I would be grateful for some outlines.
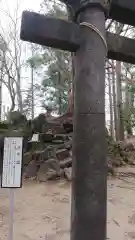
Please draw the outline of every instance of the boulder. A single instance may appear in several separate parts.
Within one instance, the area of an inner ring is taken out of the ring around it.
[[[57,159],[61,161],[61,160],[65,160],[64,159],[69,157],[69,151],[66,149],[58,149],[56,152]]]
[[[42,182],[46,182],[47,180],[51,180],[55,179],[61,175],[61,171],[59,163],[56,159],[52,158],[50,159],[49,159],[42,164],[41,164],[37,174],[37,179]]]
[[[28,165],[25,169],[24,177],[25,179],[28,178],[36,178],[37,177],[37,173],[39,166],[38,167],[36,163],[33,159],[31,162],[30,161]]]

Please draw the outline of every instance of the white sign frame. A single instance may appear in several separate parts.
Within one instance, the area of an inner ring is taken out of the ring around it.
[[[4,147],[3,162],[1,180],[1,188],[20,188],[22,187],[22,183],[23,159],[23,137],[5,137],[4,140]]]

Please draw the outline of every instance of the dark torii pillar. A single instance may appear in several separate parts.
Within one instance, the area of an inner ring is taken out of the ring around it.
[[[21,39],[28,40],[45,45],[44,39],[46,39],[46,45],[58,47],[66,50],[75,51],[74,58],[75,69],[74,92],[74,126],[73,149],[73,171],[72,194],[71,233],[71,240],[105,240],[106,236],[106,215],[107,183],[106,150],[105,127],[105,60],[107,52],[104,40],[105,34],[105,24],[104,5],[103,7],[104,0],[76,1],[66,0],[65,3],[71,3],[72,10],[76,9],[78,13],[76,20],[77,23],[80,27],[75,24],[65,23],[61,21],[57,26],[58,30],[60,28],[60,24],[65,24],[68,29],[62,29],[62,37],[65,44],[62,48],[61,39],[55,41],[51,38],[52,32],[51,26],[49,25],[48,34],[43,32],[44,28],[43,23],[44,16],[41,17],[42,21],[40,21],[40,15],[33,16],[33,19],[36,18],[38,23],[34,25],[28,24],[24,17],[22,23]],[[96,32],[90,28],[91,24],[94,25],[96,29],[98,29],[103,38]],[[68,37],[72,38],[72,44],[68,44]],[[73,30],[79,32],[79,36],[75,36]],[[35,27],[40,34],[40,38],[35,32]],[[57,30],[54,29],[54,34],[57,34]],[[72,31],[70,32],[70,26],[72,26]],[[43,37],[45,33],[46,38]],[[75,46],[78,44],[79,40],[79,46]],[[88,24],[89,26],[83,26]]]
[[[105,124],[105,60],[107,53],[106,47],[100,36],[88,26],[84,26],[86,23],[94,25],[101,33],[104,38],[105,36],[105,17],[103,9],[103,1],[97,0],[99,1],[91,1],[91,4],[78,14],[77,20],[78,24],[82,24],[82,32],[80,48],[76,52],[74,56],[75,71],[74,94],[74,128],[73,151],[73,178],[72,189],[71,240],[105,240],[106,236],[106,216],[107,182],[106,155]]]

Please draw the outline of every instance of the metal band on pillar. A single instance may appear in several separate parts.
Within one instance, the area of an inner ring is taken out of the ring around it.
[[[101,32],[100,32],[98,28],[97,28],[92,24],[86,22],[82,22],[81,21],[80,26],[84,26],[89,28],[98,34],[98,35],[101,39],[103,43],[105,45],[106,51],[107,49],[107,43],[105,38]]]

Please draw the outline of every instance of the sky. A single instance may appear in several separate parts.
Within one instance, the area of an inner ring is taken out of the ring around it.
[[[30,9],[36,11],[39,9],[40,5],[40,0],[21,0],[21,5],[22,11],[28,9]],[[17,1],[18,0],[3,0],[7,2],[10,8],[10,9],[14,9],[16,7]]]
[[[33,0],[35,1],[31,0],[22,0],[23,4],[23,8],[25,9],[26,8],[31,8],[29,9],[33,8],[31,9],[36,10],[38,9],[40,4],[40,0]],[[15,2],[17,0],[10,0]]]

